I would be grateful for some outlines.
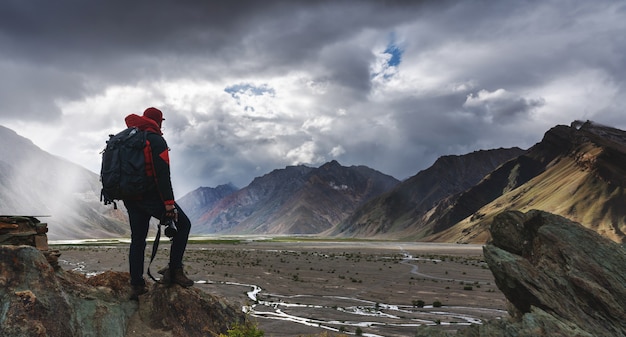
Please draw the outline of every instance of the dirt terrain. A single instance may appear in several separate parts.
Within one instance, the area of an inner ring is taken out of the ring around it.
[[[487,319],[507,316],[504,297],[494,284],[493,277],[482,257],[482,246],[476,245],[435,244],[407,242],[352,241],[292,239],[255,240],[233,239],[190,241],[185,258],[186,270],[190,278],[194,279],[197,287],[241,305],[267,336],[310,336],[325,333],[332,335],[342,332],[367,336],[412,336],[417,326],[424,324],[454,330]],[[128,243],[113,243],[98,242],[88,244],[54,245],[61,253],[60,261],[63,269],[75,269],[88,274],[98,273],[106,270],[127,271]],[[167,262],[169,243],[163,240],[151,269],[154,276]],[[146,250],[146,268],[150,257],[151,244]]]

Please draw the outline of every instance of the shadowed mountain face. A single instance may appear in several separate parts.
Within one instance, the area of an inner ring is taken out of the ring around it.
[[[129,230],[123,209],[115,210],[111,207],[102,205],[99,199],[101,186],[98,175],[83,168],[43,151],[27,139],[18,135],[12,130],[0,126],[0,214],[9,215],[50,215],[40,219],[49,224],[49,238],[55,239],[93,238],[102,237],[117,237],[127,235]]]
[[[549,130],[541,141],[528,150],[508,149],[481,151],[463,156],[443,156],[433,165],[358,209],[348,218],[328,233],[341,236],[423,240],[428,241],[485,243],[489,238],[488,226],[495,215],[505,210],[521,210],[538,209],[560,215],[580,223],[617,242],[624,242],[626,227],[625,187],[626,183],[626,132],[590,122],[575,122],[570,126],[557,126]]]
[[[431,233],[433,225],[427,226],[427,222],[423,220],[428,218],[432,209],[444,199],[473,187],[488,174],[505,162],[524,153],[523,149],[516,148],[472,152],[461,156],[442,156],[432,166],[401,183],[392,190],[373,199],[358,209],[348,218],[330,232],[341,236],[394,238],[403,237],[419,238]]]
[[[293,166],[274,171],[256,179],[248,186],[224,198],[200,216],[191,220],[195,223],[192,232],[197,233],[277,234],[317,234],[330,228],[353,212],[356,207],[367,200],[388,190],[397,184],[399,180],[363,166],[344,167],[334,160],[317,168],[302,166]]]
[[[559,215],[580,223],[617,242],[624,242],[626,227],[625,189],[626,185],[626,132],[616,129],[591,123],[574,122],[571,126],[557,126],[548,131],[541,142],[529,149],[527,153],[505,164],[490,174],[477,185],[439,205],[428,220],[441,230],[429,238],[436,241],[457,242],[485,242],[489,237],[487,228],[495,215],[505,210],[518,210],[524,212],[534,208]]]

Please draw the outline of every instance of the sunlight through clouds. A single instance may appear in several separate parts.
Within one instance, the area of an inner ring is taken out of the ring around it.
[[[398,178],[408,177],[431,165],[439,156],[507,146],[527,148],[538,142],[549,128],[581,118],[626,129],[623,107],[626,95],[626,54],[624,5],[612,0],[559,2],[377,1],[252,1],[215,3],[210,12],[202,2],[172,2],[156,0],[146,6],[121,2],[80,2],[72,4],[35,0],[31,2],[0,2],[0,13],[16,13],[0,27],[3,45],[0,57],[0,122],[48,151],[99,173],[100,154],[107,136],[124,128],[124,117],[153,105],[165,112],[163,130],[171,150],[173,179],[179,196],[199,186],[215,186],[230,182],[243,187],[259,175],[294,163],[317,166],[335,158],[343,165],[365,165]],[[96,8],[103,18],[95,21],[81,13]]]

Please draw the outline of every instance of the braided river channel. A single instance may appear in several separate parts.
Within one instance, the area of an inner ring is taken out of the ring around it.
[[[210,240],[197,238],[189,243],[185,259],[186,272],[198,288],[224,298],[240,306],[267,336],[334,336],[339,335],[380,336],[414,336],[417,328],[423,326],[450,331],[462,329],[472,324],[480,324],[489,319],[500,319],[507,316],[504,297],[495,285],[492,275],[482,257],[482,245],[467,245],[380,241],[350,241],[311,239],[232,239]],[[114,245],[60,246],[65,269],[76,269],[89,275],[107,270],[127,271],[127,247],[121,242]],[[153,272],[166,263],[168,252],[167,243],[162,242],[156,259],[152,266]]]

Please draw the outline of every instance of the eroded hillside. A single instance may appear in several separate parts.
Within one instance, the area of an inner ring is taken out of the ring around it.
[[[464,200],[484,187],[485,181],[465,192],[447,208],[447,212],[457,212],[461,209],[469,214],[453,226],[430,237],[430,240],[452,242],[485,242],[489,237],[487,228],[495,215],[505,210],[518,210],[524,212],[534,208],[563,216],[579,223],[617,242],[624,242],[626,227],[626,211],[624,194],[626,186],[626,146],[626,132],[616,129],[588,122],[584,123],[576,122],[569,126],[558,126],[548,131],[541,142],[529,149],[528,153],[495,171],[491,174],[506,176],[512,179],[532,165],[524,165],[524,161],[534,163],[538,173],[526,181],[520,180],[516,186],[494,185],[491,189],[499,189],[503,192],[495,199],[478,207],[469,207]]]

